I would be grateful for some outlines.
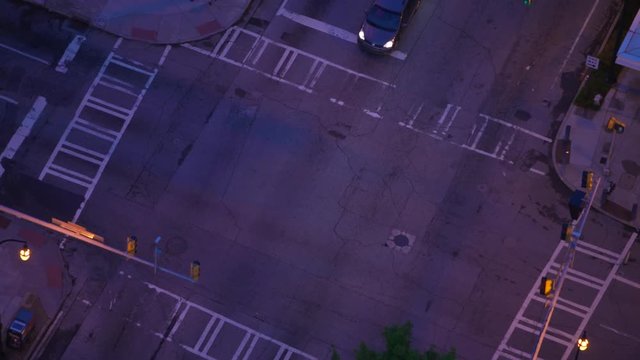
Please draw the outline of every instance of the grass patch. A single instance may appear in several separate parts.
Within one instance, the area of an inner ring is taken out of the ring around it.
[[[599,110],[602,100],[599,105],[594,103],[595,96],[599,94],[604,98],[609,90],[616,82],[618,76],[622,69],[620,65],[615,64],[616,53],[623,40],[625,35],[632,23],[635,16],[640,8],[640,0],[627,0],[624,4],[624,8],[616,26],[606,41],[606,43],[601,52],[597,55],[600,60],[598,69],[590,73],[588,78],[575,99],[575,104],[586,109]]]

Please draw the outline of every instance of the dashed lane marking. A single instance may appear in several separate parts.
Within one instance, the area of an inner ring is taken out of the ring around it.
[[[323,93],[316,88],[318,83],[330,69],[333,75],[343,73],[345,78],[349,77],[353,79],[353,83],[357,81],[370,81],[381,90],[395,87],[394,84],[331,62],[323,58],[287,45],[270,39],[258,34],[239,27],[230,27],[222,36],[212,49],[205,49],[188,44],[180,45],[200,54],[220,60],[251,71],[281,83],[289,85],[310,94]],[[271,70],[266,70],[259,66],[260,60],[267,47],[282,54],[275,65],[269,65]],[[364,108],[358,108],[352,105],[348,105],[342,100],[334,96],[329,96],[328,100],[335,104],[353,109],[358,109],[367,115],[377,119],[382,118],[381,113]],[[287,75],[298,59],[305,59],[300,61],[306,71],[306,75],[291,79]],[[345,93],[344,87],[336,91]],[[241,43],[248,46],[237,45]]]
[[[16,53],[26,57],[30,59],[41,63],[46,65],[50,65],[50,62],[48,61],[33,55],[27,53],[7,45],[0,43],[0,47],[5,49]]]

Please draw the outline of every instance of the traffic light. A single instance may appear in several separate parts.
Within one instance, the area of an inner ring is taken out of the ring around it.
[[[137,237],[132,235],[127,237],[127,253],[132,256],[136,254],[137,250]]]
[[[191,265],[190,266],[190,273],[191,277],[194,281],[198,281],[200,276],[200,262],[198,261],[192,261]]]
[[[534,0],[523,0],[524,5],[529,6],[531,6],[533,1]]]
[[[546,278],[548,277],[542,277],[540,285],[540,295],[546,296],[550,295],[552,291],[554,286],[554,281],[551,279]]]
[[[593,181],[594,173],[591,171],[583,171],[582,174],[582,178],[581,185],[582,187],[588,189],[586,190],[591,190],[593,186]]]
[[[563,240],[570,241],[573,233],[573,229],[574,229],[573,225],[567,224],[562,224],[562,230],[560,238]]]
[[[625,125],[623,122],[612,116],[612,117],[609,118],[607,122],[606,129],[610,131],[615,131],[618,133],[623,133],[624,131]]]
[[[576,190],[572,194],[569,201],[569,208],[571,217],[573,220],[577,220],[582,212],[585,206],[584,199],[586,194],[584,191]]]

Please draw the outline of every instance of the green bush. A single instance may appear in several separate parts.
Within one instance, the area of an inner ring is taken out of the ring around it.
[[[383,334],[386,341],[386,351],[382,352],[377,352],[371,349],[366,344],[361,343],[356,353],[356,360],[455,360],[456,356],[455,349],[452,349],[448,352],[444,354],[438,353],[433,347],[429,350],[423,353],[411,348],[412,323],[408,322],[400,326],[390,326],[385,328]],[[340,360],[337,352],[333,348],[331,360]]]

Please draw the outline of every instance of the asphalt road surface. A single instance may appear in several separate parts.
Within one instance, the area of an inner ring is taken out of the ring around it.
[[[413,321],[413,344],[419,349],[455,347],[460,359],[489,359],[495,355],[558,246],[561,224],[569,219],[567,191],[552,172],[550,156],[551,141],[577,89],[585,55],[595,53],[614,15],[611,1],[538,1],[530,9],[518,1],[423,1],[391,56],[379,57],[363,53],[354,42],[369,1],[266,0],[254,5],[241,23],[212,38],[181,46],[153,46],[124,40],[59,19],[50,14],[4,2],[0,38],[1,124],[0,145],[5,146],[38,95],[47,99],[47,106],[16,155],[13,173],[3,177],[3,203],[47,220],[51,217],[72,220],[105,237],[107,244],[124,250],[128,234],[139,238],[137,256],[152,261],[159,235],[159,265],[187,275],[192,260],[202,263],[200,280],[195,284],[69,240],[63,252],[75,283],[38,352],[42,359],[268,359],[329,359],[332,344],[344,358],[351,358],[360,341],[382,349],[384,326]],[[631,231],[597,213],[591,213],[583,240],[604,256],[584,255],[574,269],[590,274],[581,281],[599,286],[567,287],[566,298],[581,306],[561,316],[580,315],[552,324],[569,336],[543,348],[543,358],[573,357],[573,336],[583,320],[593,347],[580,358],[636,359],[640,351],[638,307],[640,271],[634,257],[608,280],[612,264],[630,239]],[[77,34],[86,38],[65,74],[54,70],[59,58]],[[528,331],[514,341],[526,352],[533,352],[535,335]],[[525,309],[526,318],[542,322],[544,305]],[[601,288],[603,294],[597,307],[590,307]]]

